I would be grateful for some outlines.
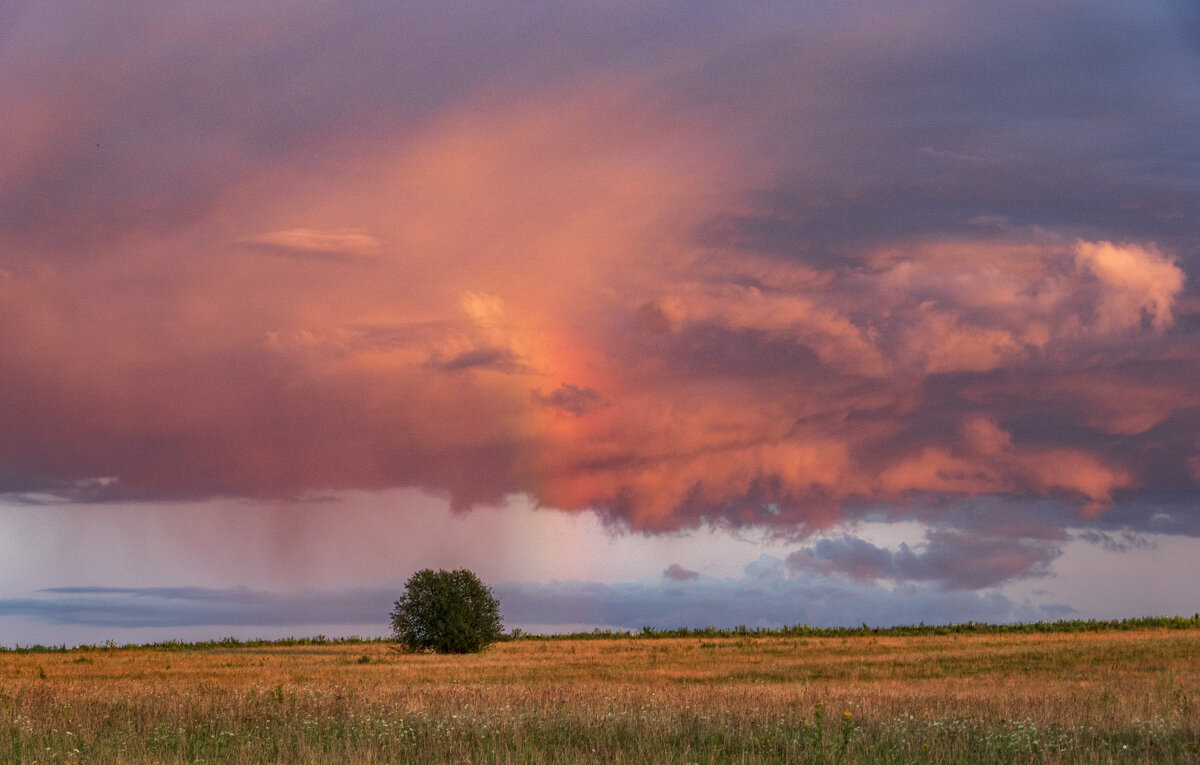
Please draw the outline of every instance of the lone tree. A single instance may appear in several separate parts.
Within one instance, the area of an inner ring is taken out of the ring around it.
[[[479,651],[502,637],[503,629],[498,600],[473,572],[463,569],[453,571],[424,569],[412,575],[406,583],[404,596],[396,601],[391,616],[394,639],[410,651],[432,650],[438,653],[470,653]]]

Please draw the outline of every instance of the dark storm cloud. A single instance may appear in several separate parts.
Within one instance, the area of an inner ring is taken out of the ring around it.
[[[776,34],[790,42],[742,55],[755,64],[730,67],[750,75],[738,83],[753,92],[767,84],[792,119],[781,122],[772,147],[786,156],[779,183],[750,197],[748,212],[715,222],[709,236],[739,246],[789,257],[854,257],[860,247],[935,236],[982,237],[1011,226],[1041,226],[1093,237],[1152,240],[1194,254],[1200,244],[1188,214],[1200,201],[1195,171],[1200,154],[1192,127],[1200,117],[1200,50],[1195,43],[1195,12],[1176,3],[1075,3],[1014,3],[988,8],[973,4],[917,3],[888,8],[889,24],[877,24],[878,6],[867,4],[828,27],[784,28]],[[784,72],[809,85],[786,86],[771,75]]]
[[[273,496],[415,485],[451,494],[457,508],[521,493],[560,510],[598,510],[616,524],[647,531],[758,524],[799,537],[873,512],[934,527],[923,552],[869,549],[848,539],[812,548],[802,568],[956,589],[1043,573],[1073,530],[1198,533],[1200,324],[1195,276],[1200,250],[1192,212],[1200,207],[1200,57],[1195,9],[1175,2],[968,4],[934,0],[904,4],[682,3],[383,4],[125,4],[103,10],[56,2],[13,4],[0,11],[6,134],[0,152],[0,490],[134,498]]]
[[[414,128],[449,106],[488,88],[518,91],[539,87],[632,56],[654,39],[659,45],[720,20],[726,12],[689,14],[673,18],[670,4],[630,13],[625,9],[534,2],[517,9],[477,2],[442,4],[436,12],[413,3],[263,3],[250,8],[208,3],[176,5],[130,2],[102,8],[52,2],[6,5],[2,58],[10,75],[0,92],[9,106],[9,140],[0,155],[10,170],[0,190],[1,237],[17,245],[43,245],[60,255],[94,256],[96,245],[118,240],[132,230],[167,232],[202,221],[227,187],[246,182],[264,170],[338,143]]]

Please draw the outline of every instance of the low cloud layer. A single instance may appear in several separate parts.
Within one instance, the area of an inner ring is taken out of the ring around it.
[[[539,583],[503,583],[495,587],[507,628],[523,625],[564,632],[600,627],[636,630],[646,625],[661,629],[746,626],[775,627],[784,625],[847,626],[974,620],[994,623],[1059,618],[1070,609],[1017,604],[997,593],[947,593],[935,587],[911,585],[893,589],[823,577],[767,575],[757,572],[737,580],[702,577],[680,580],[609,583],[570,581]],[[19,617],[50,625],[91,627],[94,634],[104,634],[104,629],[121,630],[204,626],[212,629],[336,625],[379,625],[376,635],[388,633],[388,615],[404,586],[397,581],[386,586],[278,593],[250,589],[69,587],[42,590],[29,597],[0,599],[0,618]]]
[[[979,537],[940,529],[929,534],[924,549],[915,551],[904,543],[895,552],[849,535],[836,539],[823,539],[812,546],[793,553],[787,557],[787,566],[795,571],[844,576],[856,581],[934,582],[947,589],[976,589],[994,586],[1014,578],[1047,575],[1049,565],[1059,553],[1058,546],[1045,540]]]
[[[52,624],[120,628],[211,626],[215,627],[385,623],[393,601],[404,589],[398,586],[389,601],[387,592],[379,589],[354,589],[292,593],[274,593],[241,588],[220,590],[196,587],[165,587],[125,588],[91,586],[54,588],[40,591],[33,597],[0,599],[0,615],[27,617]]]
[[[109,16],[59,3],[17,3],[3,12],[7,137],[0,152],[0,492],[125,500],[304,496],[327,491],[417,486],[449,495],[460,509],[522,493],[547,508],[598,512],[618,527],[650,532],[757,525],[796,537],[866,518],[919,519],[932,528],[924,549],[882,549],[848,536],[814,543],[787,561],[792,570],[830,575],[834,589],[911,582],[889,598],[966,590],[1047,572],[1071,528],[1199,533],[1200,347],[1195,126],[1200,95],[1197,15],[1176,2],[1017,4],[988,10],[942,1],[813,9],[790,3],[644,3],[635,8],[552,3],[431,13],[402,5],[333,10],[320,3],[291,3],[266,17],[216,5],[131,3]],[[1026,525],[981,531],[964,526],[980,506]],[[682,568],[665,579],[692,585]]]

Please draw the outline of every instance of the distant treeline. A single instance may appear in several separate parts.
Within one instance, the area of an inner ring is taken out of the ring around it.
[[[879,628],[863,624],[857,627],[819,627],[800,625],[771,628],[751,628],[745,625],[728,628],[705,627],[697,628],[658,629],[647,626],[635,631],[597,629],[585,632],[533,634],[514,628],[503,641],[542,641],[688,638],[805,637],[830,638],[872,636],[904,637],[961,634],[997,634],[1070,633],[1160,629],[1183,630],[1200,629],[1200,612],[1190,617],[1144,617],[1116,620],[1067,620],[993,624],[970,621],[964,623],[940,625],[903,625]],[[148,644],[119,644],[112,642],[71,647],[38,645],[9,647],[0,646],[0,653],[56,653],[72,651],[136,649],[153,649],[165,651],[215,651],[244,648],[380,644],[393,642],[387,637],[329,637],[319,635],[305,638],[289,637],[271,640],[256,639],[242,640],[231,637],[210,641],[190,642],[170,641]]]
[[[996,624],[969,621],[964,623],[941,625],[903,625],[879,628],[863,624],[857,627],[817,627],[806,625],[785,626],[773,628],[752,628],[742,625],[731,628],[698,628],[658,629],[647,626],[638,631],[606,630],[553,634],[527,634],[515,629],[509,639],[526,640],[541,640],[699,638],[788,637],[924,636],[958,634],[1011,634],[1077,632],[1124,631],[1146,629],[1173,629],[1177,630],[1200,629],[1200,613],[1190,617],[1144,617],[1119,620],[1067,620]]]

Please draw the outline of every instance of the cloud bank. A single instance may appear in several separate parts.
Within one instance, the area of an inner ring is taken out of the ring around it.
[[[759,562],[771,573],[753,573],[740,580],[706,577],[682,580],[607,583],[576,581],[505,583],[495,586],[507,628],[525,625],[558,632],[611,628],[635,630],[648,626],[660,629],[749,626],[770,627],[797,624],[820,626],[882,626],[909,622],[946,623],[965,619],[997,623],[1062,617],[1070,609],[1014,603],[999,593],[944,592],[928,586],[910,585],[892,589],[822,577],[787,577],[778,558]],[[379,625],[372,635],[388,634],[388,615],[403,588],[401,581],[369,587],[279,593],[248,589],[170,588],[61,587],[39,591],[30,597],[0,599],[0,617],[22,617],[55,626],[85,625],[100,630],[126,630],[180,627],[274,628],[296,626]]]

